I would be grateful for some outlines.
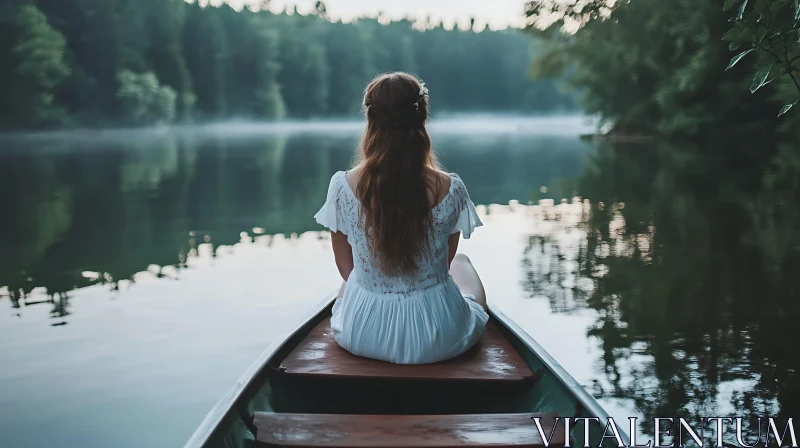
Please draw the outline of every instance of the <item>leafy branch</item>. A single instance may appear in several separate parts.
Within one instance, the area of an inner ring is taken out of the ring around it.
[[[797,64],[800,58],[800,0],[756,0],[750,9],[751,0],[725,0],[722,11],[727,11],[738,5],[737,13],[731,20],[734,26],[725,34],[724,39],[730,41],[730,51],[739,50],[739,53],[733,56],[726,70],[730,70],[751,53],[761,54],[750,89],[753,93],[769,83],[786,78],[797,92],[786,92],[787,102],[781,109],[778,116],[786,114],[800,99],[800,82]],[[770,79],[770,73],[777,67],[777,74]],[[784,13],[788,10],[789,14]]]

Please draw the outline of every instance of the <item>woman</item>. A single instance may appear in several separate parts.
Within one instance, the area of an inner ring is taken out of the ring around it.
[[[483,335],[488,318],[484,288],[468,257],[456,253],[460,235],[468,239],[475,228],[482,225],[461,179],[455,174],[448,174],[439,170],[425,125],[428,114],[428,91],[418,79],[404,72],[378,76],[367,87],[363,101],[368,124],[360,146],[360,163],[347,172],[337,172],[331,179],[326,202],[315,217],[318,222],[330,229],[336,264],[345,282],[333,307],[331,326],[338,344],[353,354],[400,364],[418,364],[436,362],[457,356],[472,347]]]

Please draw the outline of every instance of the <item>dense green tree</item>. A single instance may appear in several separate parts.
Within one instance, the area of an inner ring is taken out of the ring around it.
[[[667,2],[656,0],[644,0],[610,3],[600,0],[581,2],[554,3],[548,0],[537,0],[527,3],[528,15],[536,26],[533,31],[550,39],[548,51],[541,53],[534,64],[534,70],[539,77],[563,76],[569,71],[570,83],[582,91],[582,102],[587,112],[598,114],[620,133],[656,133],[688,136],[731,123],[740,123],[754,132],[769,133],[776,123],[764,115],[774,104],[762,97],[747,97],[743,87],[750,82],[747,72],[739,69],[725,73],[728,45],[720,39],[729,25],[716,0],[678,0]],[[543,27],[543,20],[559,19]],[[578,28],[574,34],[563,32],[565,26],[567,31]]]
[[[117,37],[120,47],[119,70],[127,69],[136,72],[143,72],[149,70],[149,64],[147,58],[147,50],[151,44],[152,38],[147,31],[147,24],[148,18],[145,9],[141,7],[140,0],[115,0],[117,15]]]
[[[330,75],[326,49],[322,36],[322,24],[316,17],[288,16],[268,16],[262,19],[263,26],[279,27],[281,37],[279,62],[281,67],[278,81],[282,88],[282,95],[288,110],[295,117],[307,117],[323,115],[328,112],[329,82]]]
[[[364,19],[361,23],[367,28],[373,37],[373,48],[375,69],[379,72],[403,71],[417,74],[419,69],[415,56],[412,37],[413,33],[413,23],[408,20],[400,20],[384,25],[375,20]]]
[[[779,115],[787,114],[800,100],[800,47],[800,2],[793,0],[759,0],[750,6],[748,1],[734,0],[726,0],[722,10],[728,10],[736,6],[732,27],[724,37],[731,42],[729,48],[735,52],[729,64],[729,68],[736,65],[751,53],[755,52],[759,57],[753,70],[754,76],[749,90],[754,93],[763,87],[773,82],[779,85],[778,97],[785,103],[779,112]]]
[[[218,9],[229,41],[229,62],[227,66],[227,89],[228,102],[232,116],[273,119],[283,117],[286,112],[277,79],[280,68],[278,60],[278,34],[276,29],[257,26],[257,14],[245,10],[238,12],[226,5]]]
[[[330,81],[331,89],[329,97],[329,111],[336,115],[354,115],[359,112],[364,89],[372,76],[376,73],[373,56],[369,48],[370,36],[364,27],[341,23],[332,23],[327,27],[325,36],[327,61],[330,71]]]
[[[196,105],[199,115],[208,118],[220,118],[225,116],[227,112],[226,84],[227,80],[225,68],[229,61],[228,56],[228,41],[220,17],[215,11],[209,8],[201,8],[197,2],[188,6],[186,25],[183,31],[183,47],[185,51],[187,67],[192,76],[193,85],[195,89],[197,100]]]
[[[177,94],[170,86],[162,86],[153,72],[138,74],[126,70],[119,73],[119,87],[117,95],[124,118],[135,125],[166,124],[171,123],[176,115],[176,106]]]
[[[277,59],[278,51],[277,33],[272,30],[259,28],[253,32],[253,47],[258,50],[251,54],[249,58],[254,68],[254,89],[251,93],[254,100],[252,109],[256,117],[270,119],[280,118],[286,115],[286,111],[277,78],[280,70],[280,64]]]
[[[0,94],[0,114],[4,127],[50,125],[63,120],[63,110],[54,100],[54,90],[71,73],[64,57],[65,47],[64,37],[57,31],[51,27],[46,16],[36,6],[25,4],[15,7],[3,8],[3,13],[9,13],[1,19],[4,37],[0,46],[0,53],[8,63],[0,79],[5,87]]]
[[[56,29],[64,35],[67,43],[67,57],[70,62],[72,75],[57,95],[59,102],[67,107],[73,114],[90,116],[96,119],[115,112],[116,75],[121,68],[120,62],[123,55],[121,35],[125,21],[118,8],[126,3],[121,0],[77,0],[70,2],[58,0],[35,0],[36,4],[48,17]],[[140,38],[147,34],[141,33]]]
[[[142,0],[141,5],[147,15],[148,33],[150,37],[150,44],[147,51],[147,56],[152,70],[161,82],[173,88],[178,95],[177,104],[179,117],[184,120],[188,120],[191,116],[192,111],[196,98],[193,91],[191,75],[188,69],[184,56],[182,44],[182,31],[184,26],[187,4],[181,0]]]

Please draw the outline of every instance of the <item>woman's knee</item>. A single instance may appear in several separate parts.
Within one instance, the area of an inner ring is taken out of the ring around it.
[[[462,253],[457,253],[454,257],[453,262],[462,263],[466,263],[464,264],[470,265],[472,264],[470,259],[469,258],[469,257]]]

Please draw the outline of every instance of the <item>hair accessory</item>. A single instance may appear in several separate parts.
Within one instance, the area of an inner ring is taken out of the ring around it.
[[[421,82],[421,87],[419,92],[419,96],[420,98],[428,96],[429,92],[428,88],[426,87],[424,81],[422,84]],[[419,99],[417,102],[413,103],[415,107],[415,110],[419,110]]]

